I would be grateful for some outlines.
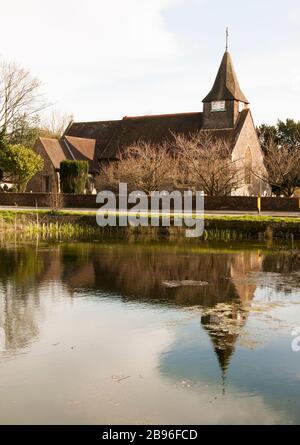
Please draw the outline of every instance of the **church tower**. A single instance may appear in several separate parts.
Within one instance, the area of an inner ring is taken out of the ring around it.
[[[203,111],[203,129],[230,129],[234,128],[240,113],[243,109],[248,108],[249,102],[241,90],[233,64],[232,59],[226,44],[226,50],[221,63],[213,88],[203,101],[204,106]]]

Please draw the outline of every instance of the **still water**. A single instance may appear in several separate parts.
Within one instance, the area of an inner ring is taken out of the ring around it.
[[[50,245],[2,246],[0,250],[0,424],[217,424],[300,424],[300,354],[295,329],[300,327],[300,255],[280,249],[270,250],[260,246],[193,247],[158,244],[94,243],[61,244]]]

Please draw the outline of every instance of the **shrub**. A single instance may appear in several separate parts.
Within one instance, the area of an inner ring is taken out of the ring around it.
[[[36,173],[43,170],[44,162],[40,155],[36,154],[32,149],[19,145],[12,145],[8,144],[0,151],[0,169],[2,172],[2,179],[14,183],[17,192],[25,192],[28,182],[33,178]]]
[[[69,160],[61,162],[60,167],[60,173],[61,189],[62,193],[81,194],[85,192],[86,185],[88,178],[89,166],[87,161],[74,161]]]

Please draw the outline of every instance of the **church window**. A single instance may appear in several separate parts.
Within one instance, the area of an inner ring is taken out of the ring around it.
[[[50,176],[44,176],[44,191],[47,193],[51,192],[50,191]]]
[[[250,148],[248,146],[245,156],[245,183],[246,185],[250,185],[251,183],[252,169],[253,167],[252,162],[253,164],[252,157],[252,156]]]
[[[215,101],[213,102],[212,103],[212,107],[211,111],[214,112],[225,111],[226,109],[226,105],[225,101]]]

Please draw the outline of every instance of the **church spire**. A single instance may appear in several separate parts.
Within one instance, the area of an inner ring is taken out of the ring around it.
[[[205,98],[202,102],[232,101],[237,101],[242,102],[248,105],[249,102],[243,93],[240,87],[233,64],[232,59],[228,51],[228,29],[227,27],[226,36],[226,51],[223,57],[215,82],[211,91]]]

